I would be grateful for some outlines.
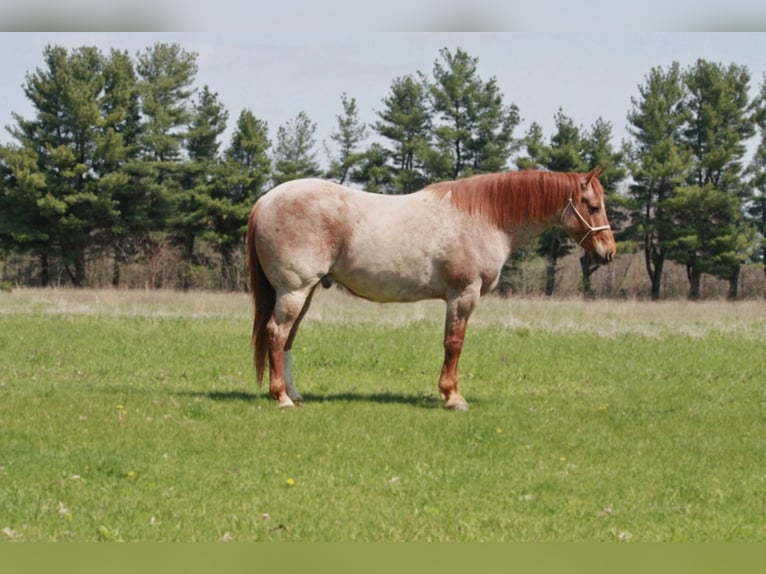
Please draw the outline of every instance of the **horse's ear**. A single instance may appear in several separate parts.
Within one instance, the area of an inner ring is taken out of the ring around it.
[[[588,173],[585,176],[582,181],[582,188],[585,189],[590,183],[593,178],[597,178],[603,173],[603,169],[597,166]]]

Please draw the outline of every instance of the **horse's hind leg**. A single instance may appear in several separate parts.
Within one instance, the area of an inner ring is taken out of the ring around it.
[[[299,391],[295,387],[293,376],[292,361],[292,356],[291,349],[300,324],[308,310],[316,287],[314,287],[310,292],[304,303],[301,311],[298,317],[293,324],[285,346],[284,355],[284,376],[286,391],[288,396],[294,403],[299,404],[303,403],[303,398]]]
[[[291,407],[295,404],[287,392],[286,379],[286,374],[291,375],[290,358],[287,359],[287,370],[285,363],[285,351],[289,349],[288,342],[292,341],[291,335],[296,324],[302,316],[303,309],[311,294],[315,285],[302,290],[289,292],[278,292],[273,314],[269,321],[267,326],[269,353],[270,396],[278,402],[280,407]]]

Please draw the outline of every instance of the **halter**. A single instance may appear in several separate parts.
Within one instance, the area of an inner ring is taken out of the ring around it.
[[[579,212],[574,204],[572,195],[570,195],[569,200],[562,211],[560,221],[563,227],[563,221],[564,215],[570,206],[577,217],[588,229],[587,233],[577,242],[578,246],[582,247],[582,243],[592,234],[605,230],[612,229],[609,224],[593,227]]]

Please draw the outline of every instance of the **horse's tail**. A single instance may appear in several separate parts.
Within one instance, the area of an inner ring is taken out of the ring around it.
[[[250,278],[250,291],[254,306],[254,319],[251,343],[253,350],[256,373],[258,385],[262,385],[268,347],[267,325],[274,310],[276,298],[276,292],[266,276],[256,253],[255,236],[257,221],[258,204],[256,205],[250,214],[246,238],[247,256]]]

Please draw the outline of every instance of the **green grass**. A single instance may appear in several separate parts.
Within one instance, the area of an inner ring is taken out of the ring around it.
[[[249,541],[584,541],[766,540],[766,362],[762,305],[602,303],[486,300],[469,330],[461,366],[461,389],[472,407],[467,414],[443,410],[435,386],[441,359],[442,303],[378,306],[324,292],[317,300],[295,346],[296,381],[307,402],[302,408],[282,412],[255,386],[249,351],[250,307],[244,296],[99,292],[25,291],[0,296],[0,540]]]

